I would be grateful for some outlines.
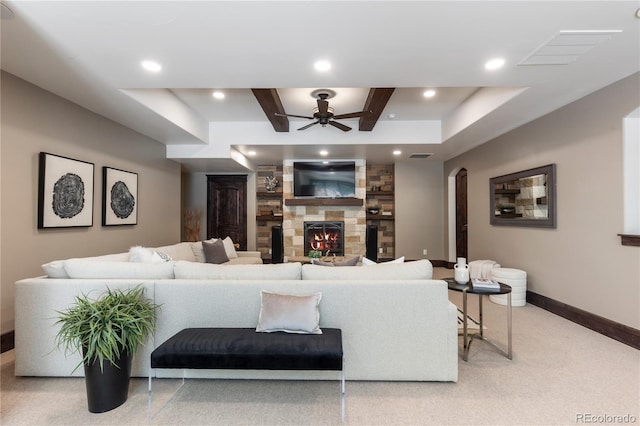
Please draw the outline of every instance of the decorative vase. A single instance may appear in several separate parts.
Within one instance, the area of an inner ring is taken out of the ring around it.
[[[469,267],[466,263],[466,259],[461,257],[457,259],[457,262],[454,266],[454,280],[459,284],[466,284],[469,280],[470,276],[469,275]]]
[[[278,184],[278,180],[273,176],[267,176],[269,177],[265,177],[264,184],[265,182],[265,188],[267,192],[275,192],[275,188],[276,189]]]

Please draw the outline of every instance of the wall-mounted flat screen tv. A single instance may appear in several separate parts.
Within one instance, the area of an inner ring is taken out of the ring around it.
[[[331,161],[329,162],[294,162],[294,172],[293,176],[294,190],[294,196],[299,197],[334,198],[351,198],[355,197],[356,181],[356,169],[354,161]]]

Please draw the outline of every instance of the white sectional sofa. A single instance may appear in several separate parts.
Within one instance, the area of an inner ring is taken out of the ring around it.
[[[144,377],[150,374],[150,352],[181,329],[192,327],[255,327],[258,323],[261,290],[301,296],[321,291],[320,327],[342,328],[346,379],[356,380],[458,381],[458,345],[456,308],[449,300],[445,281],[431,279],[432,267],[427,260],[388,265],[329,267],[296,263],[224,265],[207,264],[188,254],[187,245],[197,252],[196,243],[181,243],[173,247],[163,247],[173,260],[159,263],[136,263],[124,261],[124,256],[114,255],[102,257],[58,261],[55,266],[46,265],[50,275],[16,282],[15,374],[19,376],[70,376],[80,361],[80,354],[65,354],[55,346],[57,311],[64,310],[82,293],[98,296],[107,287],[114,289],[144,286],[148,296],[161,306],[158,313],[156,332],[147,344],[139,350],[134,361],[132,376]],[[218,370],[188,370],[186,377],[334,379],[335,373],[324,372]],[[181,377],[184,372],[173,370],[153,370],[157,377]],[[81,376],[83,372],[80,367],[73,375]],[[67,277],[52,278],[53,273]]]

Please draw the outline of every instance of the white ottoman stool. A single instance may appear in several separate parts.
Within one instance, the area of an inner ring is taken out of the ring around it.
[[[489,273],[491,278],[496,281],[509,285],[512,289],[512,307],[525,306],[526,304],[526,272],[518,269],[506,268],[492,268]],[[490,300],[495,303],[502,305],[507,305],[507,295],[491,295]]]

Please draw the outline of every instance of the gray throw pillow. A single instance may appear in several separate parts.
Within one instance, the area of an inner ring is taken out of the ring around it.
[[[358,256],[353,257],[353,258],[341,261],[330,262],[326,262],[315,259],[312,263],[313,264],[323,266],[355,266],[357,265],[359,260],[359,256]]]
[[[218,264],[226,263],[229,259],[226,253],[223,241],[219,239],[213,242],[207,241],[202,241],[203,250],[204,250],[205,260],[207,263]]]

